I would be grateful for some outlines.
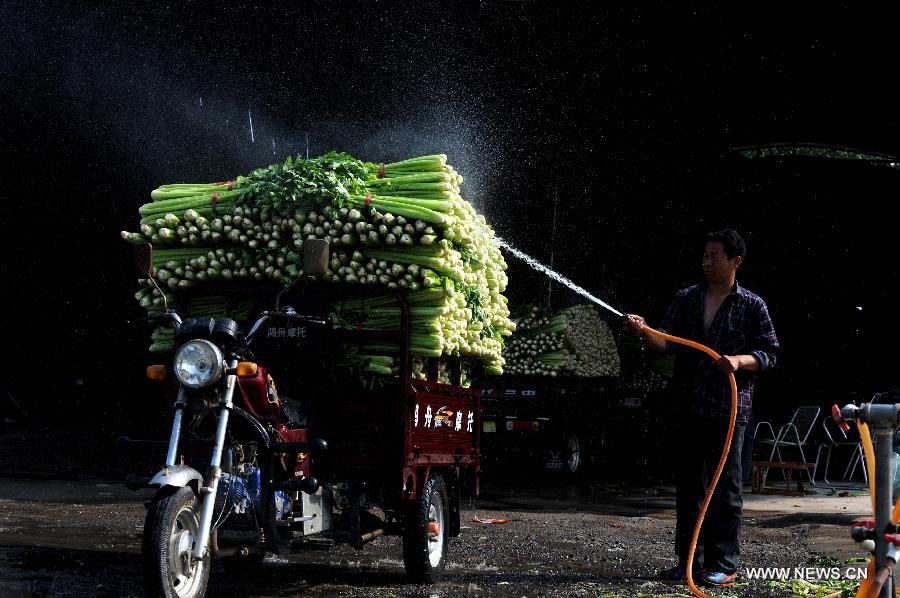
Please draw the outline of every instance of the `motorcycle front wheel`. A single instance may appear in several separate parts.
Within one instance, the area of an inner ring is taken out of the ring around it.
[[[142,565],[145,590],[148,596],[164,598],[199,598],[205,594],[209,576],[210,560],[208,555],[198,561],[190,554],[199,529],[200,502],[190,488],[163,488],[156,495],[149,506],[144,529],[142,551]]]

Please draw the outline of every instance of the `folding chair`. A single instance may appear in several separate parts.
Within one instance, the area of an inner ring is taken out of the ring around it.
[[[771,446],[767,463],[790,463],[782,457],[782,449],[795,449],[799,454],[799,463],[807,465],[804,449],[821,411],[820,406],[801,406],[795,410],[790,420],[779,428],[778,432],[774,433],[771,423],[763,420],[757,424],[754,433],[757,443]],[[809,463],[814,471],[810,472],[809,467],[805,468],[811,485],[815,486],[815,473],[816,463]],[[760,438],[758,432],[768,427],[770,438]],[[762,475],[763,487],[767,472]]]
[[[861,469],[864,483],[864,489],[868,489],[868,477],[862,444],[859,439],[852,440],[842,428],[836,424],[831,416],[825,416],[822,421],[826,441],[820,444],[817,454],[815,471],[818,471],[818,464],[824,450],[826,456],[822,479],[828,487],[835,488],[834,484],[827,479],[833,449],[844,447],[851,448],[849,456],[840,481],[845,483],[851,482],[857,468]]]

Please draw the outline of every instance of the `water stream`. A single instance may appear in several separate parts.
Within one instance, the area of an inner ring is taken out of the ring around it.
[[[524,253],[508,244],[508,243],[497,235],[497,240],[500,246],[516,257],[522,260],[532,268],[541,273],[562,284],[584,297],[614,314],[620,317],[624,317],[623,313],[593,295],[564,276],[546,266]]]

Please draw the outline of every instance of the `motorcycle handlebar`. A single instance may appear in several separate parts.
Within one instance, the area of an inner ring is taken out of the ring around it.
[[[181,325],[182,321],[179,315],[173,311],[168,311],[161,314],[133,319],[128,321],[129,324],[135,324],[143,322],[156,322],[160,320],[167,320],[177,327]]]
[[[290,306],[286,306],[278,310],[262,312],[257,319],[246,336],[246,341],[249,343],[258,332],[262,325],[272,316],[298,316],[297,312]],[[142,322],[154,323],[163,320],[168,320],[177,328],[181,326],[182,320],[178,314],[173,310],[169,310],[161,314],[133,319],[128,321],[130,325]]]

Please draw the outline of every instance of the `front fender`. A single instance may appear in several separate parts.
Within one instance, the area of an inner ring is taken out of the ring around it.
[[[196,481],[195,492],[198,492],[203,485],[203,477],[198,471],[189,466],[182,464],[165,467],[155,474],[149,481],[148,486],[159,488],[165,486],[177,487],[179,488],[191,485],[191,482]]]

